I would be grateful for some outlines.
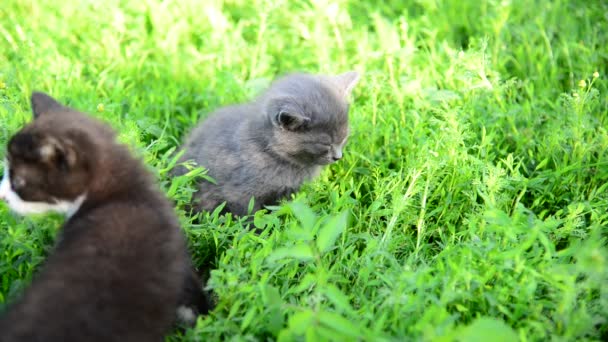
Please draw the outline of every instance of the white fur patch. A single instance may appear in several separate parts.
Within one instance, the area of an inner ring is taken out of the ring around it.
[[[86,199],[86,194],[83,194],[79,196],[72,202],[70,202],[70,204],[65,212],[66,217],[69,218],[75,214],[80,208],[82,204]]]
[[[196,315],[195,315],[193,310],[192,309],[182,305],[177,308],[177,315],[179,320],[187,324],[192,325],[196,320]]]
[[[45,213],[50,211],[64,214],[69,217],[76,213],[86,198],[86,193],[78,197],[73,201],[58,200],[54,203],[40,202],[31,202],[23,201],[16,192],[12,189],[8,171],[9,167],[8,161],[5,160],[4,176],[0,184],[0,200],[6,202],[10,209],[20,215],[39,214]]]

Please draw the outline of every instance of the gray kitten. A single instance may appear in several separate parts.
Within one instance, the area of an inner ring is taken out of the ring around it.
[[[226,204],[225,210],[239,216],[247,214],[250,198],[254,198],[254,212],[266,205],[272,205],[298,191],[304,181],[310,180],[318,175],[323,165],[331,164],[342,158],[342,150],[348,135],[348,97],[359,78],[359,74],[353,71],[334,76],[299,74],[291,74],[277,80],[253,102],[221,108],[214,112],[191,132],[184,145],[185,152],[180,161],[192,160],[208,169],[208,173],[218,184],[201,181],[198,192],[194,196],[194,209],[212,211],[225,200]],[[187,170],[182,166],[175,168],[174,175],[184,174]]]

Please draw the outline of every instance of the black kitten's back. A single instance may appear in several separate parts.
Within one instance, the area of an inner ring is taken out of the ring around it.
[[[184,240],[176,226],[174,218],[164,210],[158,210],[163,204],[152,200],[135,203],[126,199],[77,213],[66,225],[54,252],[49,257],[25,294],[0,321],[1,341],[145,341],[160,340],[173,322],[187,264]]]

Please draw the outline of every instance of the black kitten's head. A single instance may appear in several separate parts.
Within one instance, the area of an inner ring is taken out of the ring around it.
[[[3,176],[0,186],[0,200],[5,201],[12,210],[20,214],[40,213],[54,211],[70,214],[76,211],[85,198],[93,173],[94,162],[97,154],[98,141],[109,139],[113,141],[113,132],[106,126],[80,113],[62,105],[46,94],[34,92],[31,98],[34,120],[19,131],[10,139],[7,148]]]
[[[335,76],[328,76],[301,74],[289,75],[274,82],[268,91],[263,95],[265,112],[273,127],[270,147],[274,152],[295,163],[308,166],[330,164],[342,158],[342,150],[345,144],[349,133],[348,122],[348,97],[359,78],[359,74],[353,71]]]

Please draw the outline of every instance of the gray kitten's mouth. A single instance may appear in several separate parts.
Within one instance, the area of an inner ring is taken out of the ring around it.
[[[332,164],[338,161],[339,160],[335,160],[327,158],[325,158],[317,160],[317,164],[320,165],[327,165]]]

